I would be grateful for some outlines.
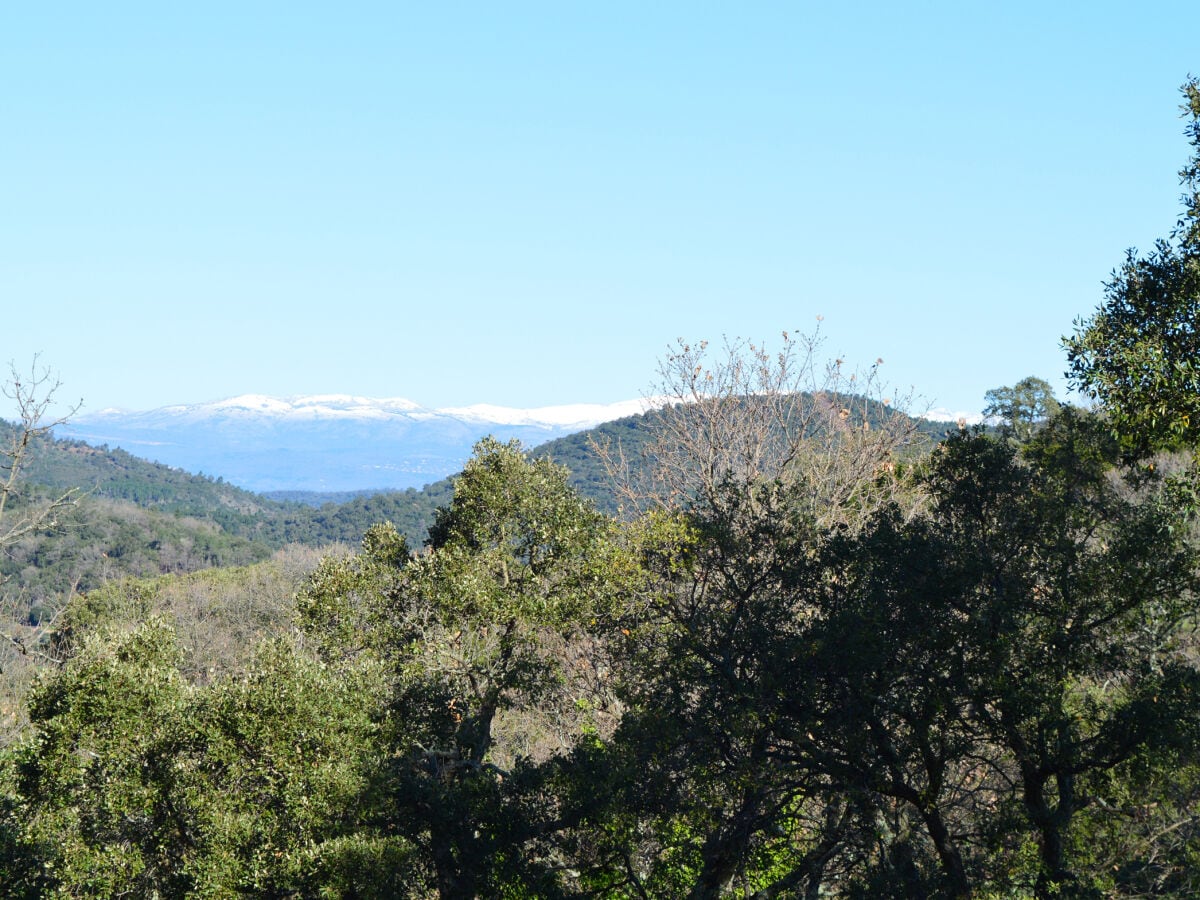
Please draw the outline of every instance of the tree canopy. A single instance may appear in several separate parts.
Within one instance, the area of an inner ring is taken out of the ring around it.
[[[986,418],[996,421],[1004,434],[1022,442],[1030,439],[1037,428],[1057,413],[1062,406],[1054,395],[1052,387],[1044,380],[1030,375],[1010,387],[1006,386],[989,390],[985,396],[986,405],[982,413]]]
[[[1130,453],[1143,456],[1157,449],[1200,444],[1200,81],[1193,79],[1183,85],[1185,118],[1193,155],[1181,171],[1184,210],[1170,237],[1159,240],[1151,252],[1143,256],[1132,249],[1107,284],[1105,302],[1090,318],[1077,320],[1075,333],[1064,339],[1072,382],[1103,405]]]

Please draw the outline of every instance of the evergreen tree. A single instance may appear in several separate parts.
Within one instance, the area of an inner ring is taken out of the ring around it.
[[[1072,383],[1098,400],[1113,422],[1129,453],[1142,457],[1157,449],[1200,445],[1200,81],[1192,78],[1183,87],[1184,109],[1193,155],[1180,174],[1185,189],[1183,214],[1169,238],[1158,241],[1150,254],[1140,257],[1132,250],[1106,286],[1106,300],[1092,317],[1077,322],[1075,334],[1065,339]]]

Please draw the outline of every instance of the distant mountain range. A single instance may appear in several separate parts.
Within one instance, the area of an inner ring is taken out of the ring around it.
[[[302,491],[324,492],[390,490],[421,487],[460,470],[480,437],[490,434],[502,440],[519,439],[527,448],[645,410],[647,401],[636,400],[607,404],[582,404],[526,409],[482,405],[434,410],[402,398],[379,399],[341,395],[323,395],[282,399],[259,395],[246,395],[212,403],[170,406],[148,411],[105,410],[78,416],[56,430],[56,436],[120,448],[141,457],[195,473],[203,473],[255,492]]]

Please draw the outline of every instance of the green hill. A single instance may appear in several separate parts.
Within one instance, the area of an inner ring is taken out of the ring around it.
[[[19,597],[37,616],[65,592],[91,590],[117,577],[176,573],[257,562],[292,544],[321,548],[333,544],[357,545],[366,529],[377,522],[391,521],[413,546],[421,546],[438,508],[449,503],[453,490],[452,476],[416,490],[332,496],[305,494],[286,500],[255,494],[209,476],[193,474],[139,458],[123,450],[91,446],[80,441],[42,439],[34,446],[25,475],[27,496],[75,488],[83,491],[74,520],[65,528],[16,543],[0,560],[4,597]],[[536,447],[531,455],[550,458],[569,469],[571,484],[605,513],[617,513],[617,494],[598,447],[618,448],[632,467],[643,465],[658,412],[625,417]],[[919,422],[919,430],[937,441],[945,434],[945,423]],[[883,415],[884,409],[867,406],[866,419]]]

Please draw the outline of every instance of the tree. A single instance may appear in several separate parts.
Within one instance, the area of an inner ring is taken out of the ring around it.
[[[879,358],[866,372],[851,371],[840,358],[825,365],[819,356],[822,343],[819,330],[808,336],[783,332],[781,348],[773,354],[763,345],[741,340],[726,341],[722,349],[712,348],[707,341],[687,342],[681,339],[659,364],[659,378],[648,394],[659,407],[652,419],[653,437],[642,451],[643,465],[633,467],[620,457],[620,446],[601,447],[630,510],[697,508],[720,510],[732,487],[779,483],[795,489],[794,501],[802,501],[820,524],[852,524],[873,508],[903,494],[910,470],[903,463],[919,455],[928,442],[917,421],[905,413],[910,397],[891,394],[881,379]]]
[[[26,374],[10,362],[10,377],[0,390],[15,406],[16,420],[12,423],[0,420],[0,553],[9,553],[19,545],[60,527],[79,501],[79,491],[72,489],[48,494],[29,485],[23,478],[25,470],[41,444],[49,439],[53,428],[64,423],[78,406],[59,416],[50,413],[60,384],[35,356]],[[44,645],[53,623],[53,616],[30,623],[28,600],[4,591],[0,594],[0,746],[20,728],[22,696],[37,666],[53,660]],[[0,577],[0,591],[5,586]]]
[[[548,863],[548,837],[565,827],[539,773],[537,761],[566,751],[585,726],[594,725],[589,711],[608,702],[597,670],[603,658],[593,630],[608,618],[607,596],[619,588],[628,563],[611,535],[611,525],[569,487],[565,470],[544,459],[530,461],[517,444],[484,439],[456,481],[452,502],[438,513],[424,552],[412,554],[391,526],[378,526],[369,531],[359,556],[323,563],[299,598],[302,627],[331,665],[366,657],[377,659],[390,674],[391,694],[386,707],[385,755],[371,791],[361,799],[377,824],[394,830],[422,848],[431,875],[429,889],[445,897],[497,895],[512,887],[544,897],[562,878]]]
[[[162,619],[151,619],[129,633],[90,634],[74,657],[38,686],[32,697],[30,736],[3,758],[0,803],[0,896],[398,896],[413,880],[414,850],[402,837],[370,826],[358,803],[377,757],[378,725],[372,720],[385,685],[369,668],[333,671],[281,639],[261,645],[249,673],[199,686],[189,684],[180,670],[181,653],[173,631]]]
[[[985,396],[986,406],[983,413],[986,418],[997,420],[1003,433],[1021,442],[1029,440],[1037,428],[1058,412],[1061,406],[1054,396],[1052,387],[1042,379],[1031,376],[1018,381],[1016,385],[997,388],[988,391]]]
[[[828,581],[826,656],[817,676],[842,692],[844,739],[832,732],[829,756],[870,790],[905,802],[924,823],[951,895],[965,895],[983,882],[1008,891],[1027,889],[1045,897],[1106,888],[1112,873],[1091,866],[1079,839],[1081,812],[1113,798],[1111,773],[1133,760],[1150,761],[1177,748],[1194,755],[1200,679],[1179,641],[1179,627],[1194,610],[1199,558],[1188,533],[1189,512],[1176,503],[1171,485],[1120,490],[1113,474],[1118,459],[1099,422],[1074,410],[1066,410],[1039,432],[1021,459],[1013,446],[973,433],[952,437],[934,456],[926,478],[931,506],[907,524],[884,516],[858,536],[840,539],[838,577]],[[1037,847],[1032,867],[1019,860],[1021,845]],[[989,855],[966,854],[971,845],[995,848]],[[844,760],[856,736],[869,736]]]
[[[816,764],[808,748],[827,720],[804,679],[805,659],[787,652],[815,640],[823,546],[832,534],[858,532],[880,508],[901,508],[910,516],[920,504],[911,489],[911,467],[923,442],[914,422],[884,395],[876,365],[864,376],[849,373],[840,360],[823,367],[817,359],[819,340],[783,334],[783,349],[775,355],[754,344],[731,342],[714,358],[706,343],[681,343],[659,368],[662,382],[652,393],[667,403],[656,414],[646,479],[626,481],[628,507],[647,511],[630,529],[650,579],[625,619],[620,690],[627,709],[601,766],[608,779],[596,794],[610,803],[591,818],[618,824],[591,835],[610,885],[624,884],[633,895],[719,897],[733,890],[760,897],[815,893],[845,864],[864,816],[860,805]]]
[[[1184,110],[1193,156],[1180,173],[1185,190],[1183,215],[1168,239],[1158,241],[1151,253],[1141,258],[1132,249],[1106,286],[1106,299],[1090,319],[1076,321],[1075,334],[1064,339],[1072,384],[1099,401],[1123,440],[1128,454],[1141,457],[1160,449],[1200,446],[1200,80],[1190,79],[1182,88],[1185,97]]]
[[[698,499],[679,511],[658,511],[634,524],[651,578],[644,606],[629,618],[620,690],[628,708],[614,737],[596,756],[601,807],[591,812],[594,880],[634,896],[817,896],[833,885],[850,896],[1072,895],[1113,888],[1112,859],[1120,846],[1138,848],[1120,869],[1132,885],[1151,864],[1185,885],[1181,867],[1200,847],[1186,812],[1191,794],[1163,783],[1163,759],[1194,763],[1200,683],[1179,628],[1194,611],[1198,558],[1179,481],[1121,482],[1117,446],[1098,417],[1066,407],[1023,445],[967,431],[954,435],[916,470],[920,504],[884,503],[853,519],[813,512],[803,483],[723,481],[710,504]],[[1162,799],[1161,830],[1116,828],[1097,811],[1125,806],[1136,784]]]
[[[48,415],[61,384],[50,375],[50,370],[40,367],[36,356],[28,374],[22,374],[14,364],[10,364],[10,379],[0,390],[16,407],[17,418],[15,423],[5,423],[6,439],[0,454],[0,548],[12,545],[27,535],[54,528],[59,524],[61,515],[74,504],[79,491],[72,489],[44,499],[22,493],[21,476],[38,442],[47,438],[54,427],[64,424],[78,406],[61,415],[52,418]]]

